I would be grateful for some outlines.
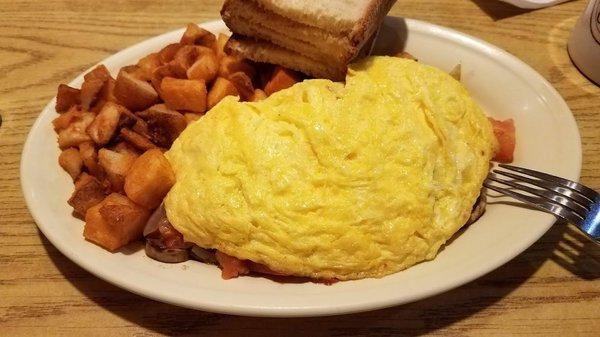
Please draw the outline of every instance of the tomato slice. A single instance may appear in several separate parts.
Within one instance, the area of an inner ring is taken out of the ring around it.
[[[513,160],[516,141],[514,119],[509,119],[502,121],[493,119],[488,117],[493,127],[494,133],[497,139],[499,144],[499,148],[494,157],[493,160],[503,163],[511,163]]]
[[[241,260],[235,257],[228,255],[217,250],[216,253],[216,258],[218,262],[222,269],[222,278],[226,280],[229,279],[235,278],[239,276],[249,274],[250,270],[247,261]]]

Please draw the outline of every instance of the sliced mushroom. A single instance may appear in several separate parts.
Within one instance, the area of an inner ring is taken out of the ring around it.
[[[485,212],[486,206],[486,197],[482,190],[479,196],[474,205],[469,219],[465,225],[469,225],[473,223],[479,219]]]
[[[215,250],[211,250],[202,248],[196,245],[195,245],[191,248],[190,253],[190,257],[201,262],[218,265],[218,262],[215,255]]]
[[[160,246],[158,240],[151,239],[147,239],[146,244],[145,251],[147,256],[158,261],[166,263],[179,263],[187,261],[189,258],[189,254],[188,249],[172,248],[167,248]]]

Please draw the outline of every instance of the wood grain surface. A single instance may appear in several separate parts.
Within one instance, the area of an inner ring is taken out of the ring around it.
[[[600,248],[585,239],[570,226],[557,225],[525,252],[501,268],[473,282],[441,295],[408,305],[360,314],[321,318],[289,319],[268,319],[235,317],[194,311],[156,302],[133,294],[100,280],[68,260],[49,243],[37,229],[24,203],[19,182],[19,163],[22,146],[30,127],[46,103],[52,98],[59,83],[68,82],[89,66],[132,44],[192,22],[200,22],[219,18],[220,1],[147,1],[0,0],[0,113],[3,119],[0,136],[0,336],[142,336],[165,335],[188,336],[375,336],[427,335],[458,336],[598,336],[600,329]],[[572,1],[555,7],[534,11],[521,10],[495,0],[399,0],[390,14],[426,20],[471,34],[504,48],[529,64],[551,82],[567,101],[577,120],[581,132],[583,147],[582,182],[600,190],[600,89],[585,78],[573,67],[565,50],[569,32],[588,1]]]

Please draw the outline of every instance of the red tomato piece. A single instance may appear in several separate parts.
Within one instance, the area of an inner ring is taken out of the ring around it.
[[[218,262],[222,269],[222,278],[227,280],[233,278],[244,275],[249,274],[250,270],[247,261],[241,260],[235,257],[226,254],[219,251],[217,251],[215,255]]]
[[[493,160],[503,163],[511,163],[513,159],[516,141],[515,134],[515,125],[513,119],[509,119],[502,121],[497,120],[488,117],[493,127],[494,132],[499,144],[499,148],[494,157]]]

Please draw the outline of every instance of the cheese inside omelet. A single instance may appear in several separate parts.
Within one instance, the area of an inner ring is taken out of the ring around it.
[[[164,201],[168,218],[186,240],[205,248],[214,248],[232,256],[262,264],[281,274],[344,280],[383,276],[435,257],[439,249],[467,220],[485,179],[496,143],[490,123],[462,85],[443,71],[409,60],[392,57],[371,57],[350,66],[345,85],[327,80],[307,80],[257,103],[242,103],[231,97],[225,99],[182,133],[166,155],[176,173],[176,183]]]

